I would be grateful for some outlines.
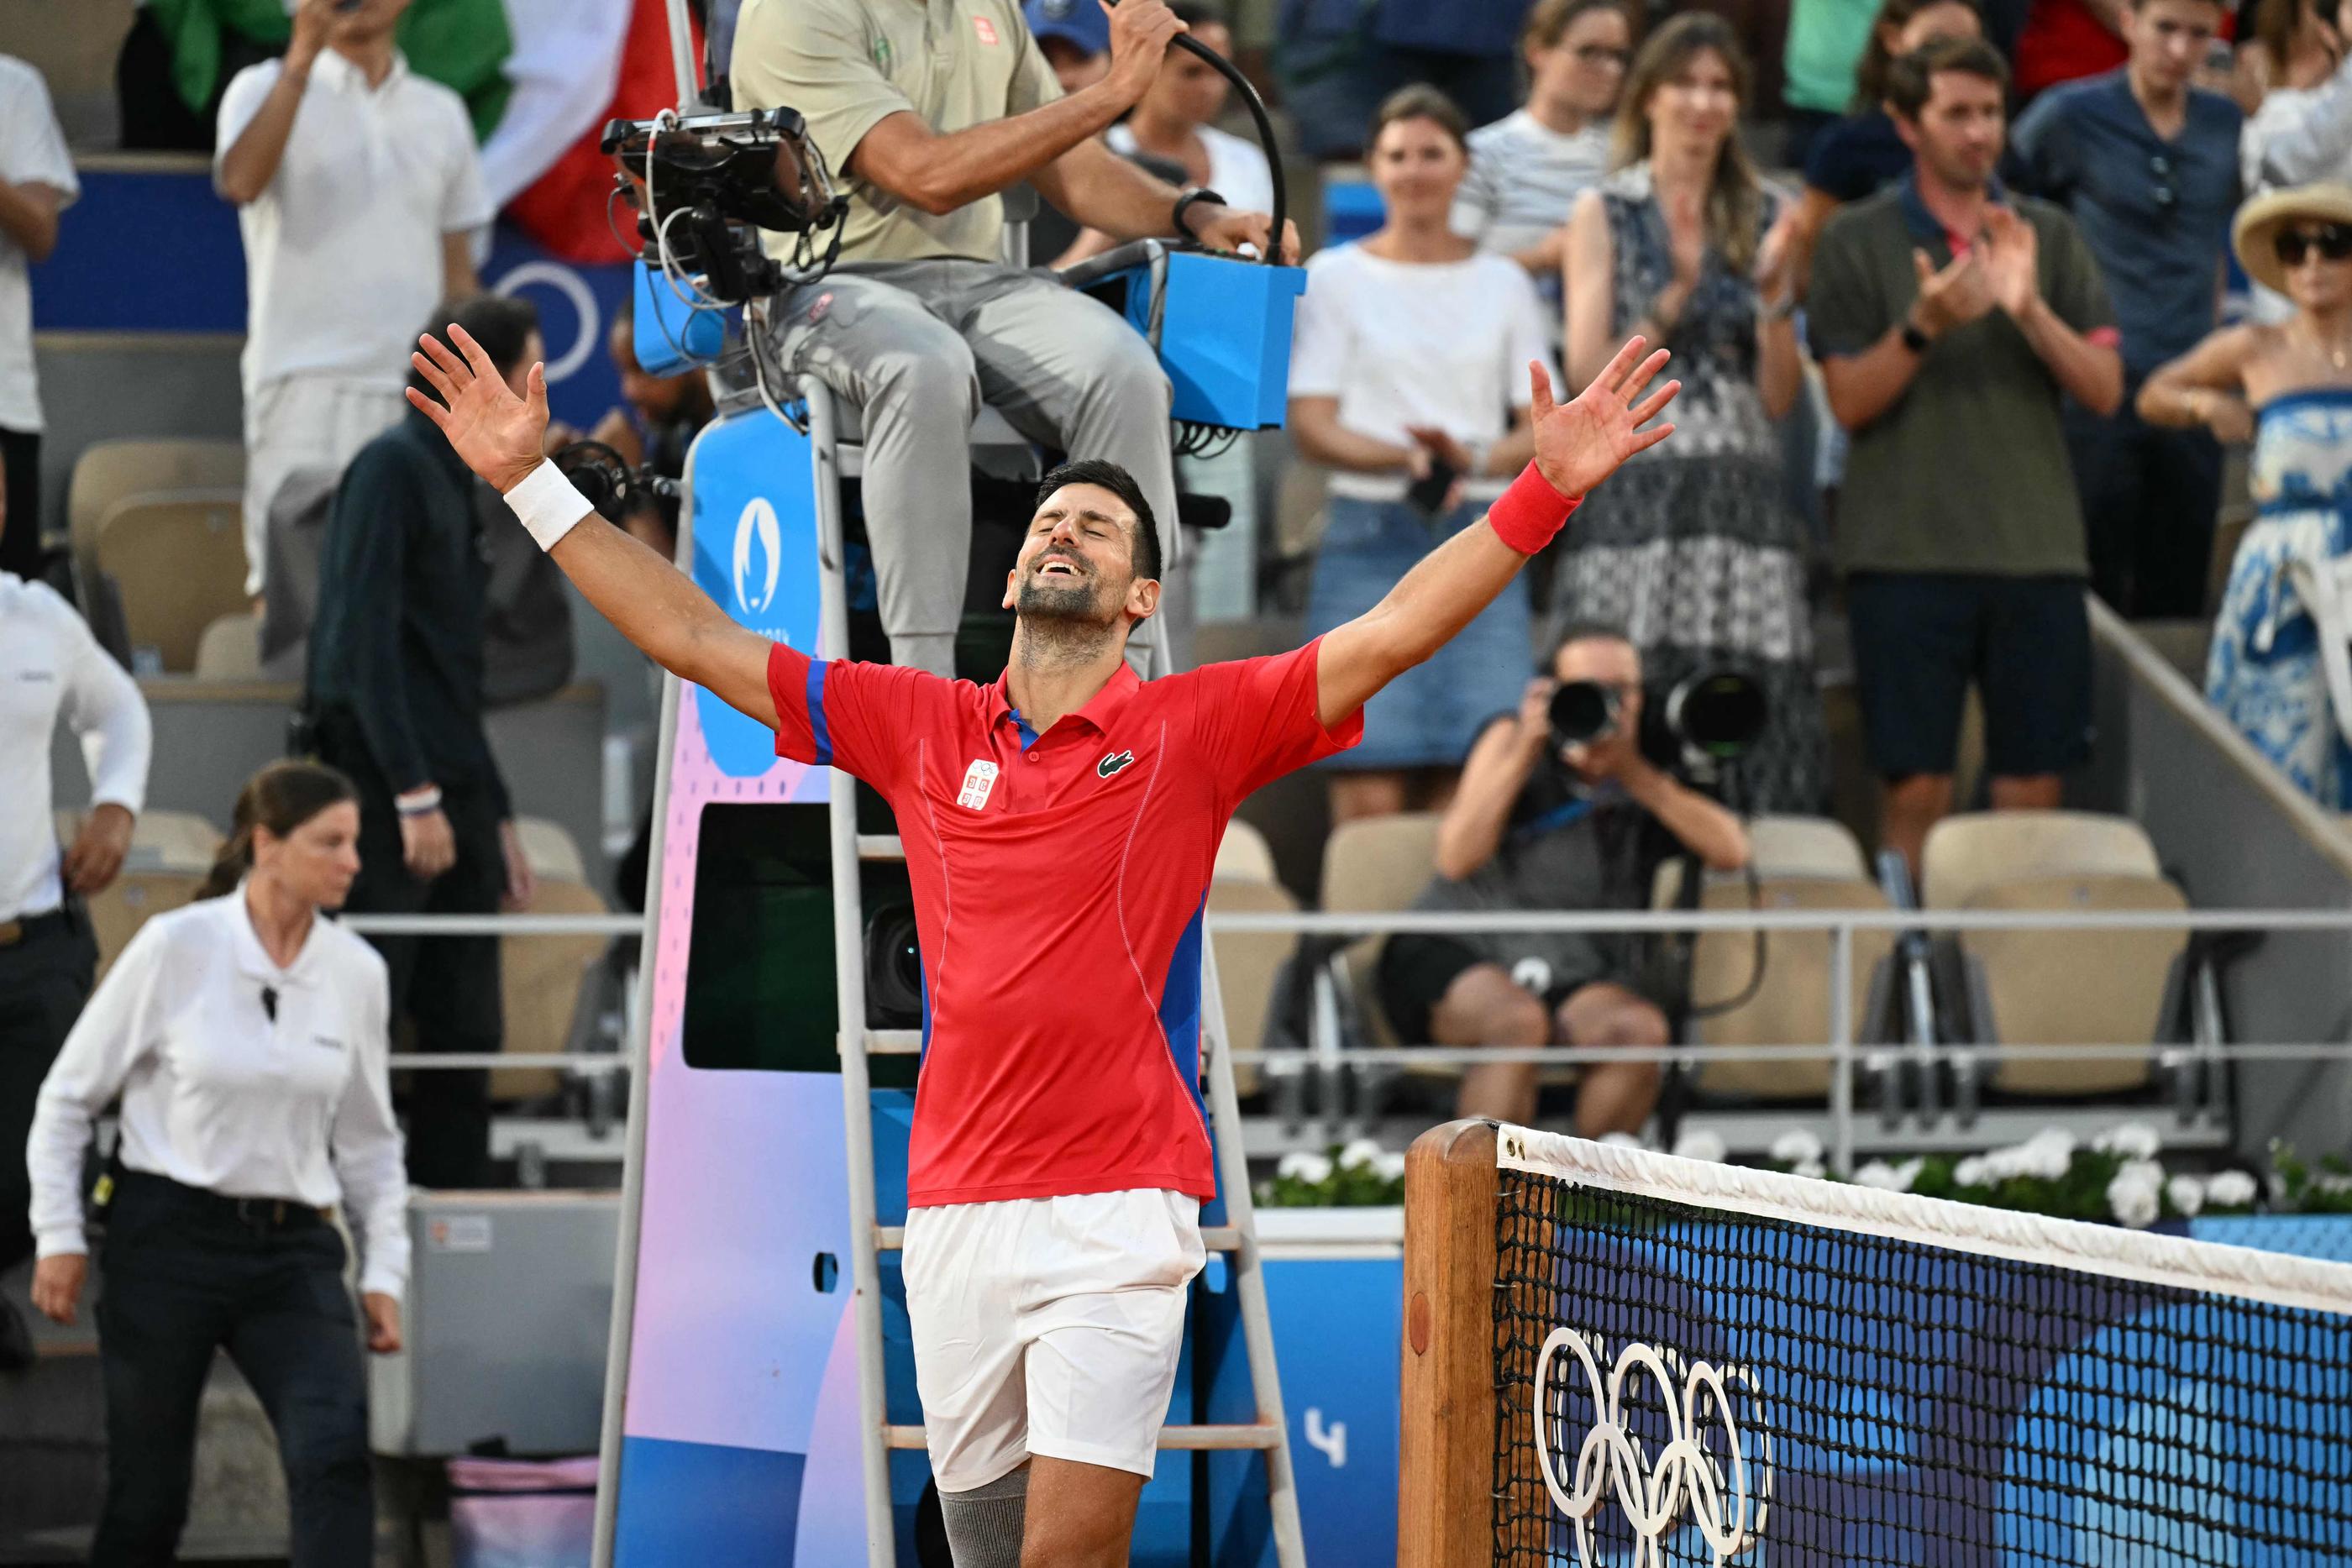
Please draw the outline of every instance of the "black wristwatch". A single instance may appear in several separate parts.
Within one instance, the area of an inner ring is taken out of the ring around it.
[[[1916,323],[1906,316],[1901,329],[1900,340],[1905,348],[1915,354],[1924,354],[1933,341],[1932,338],[1918,327]]]
[[[1203,203],[1224,205],[1226,200],[1214,190],[1205,187],[1188,189],[1181,194],[1173,205],[1171,215],[1171,226],[1178,236],[1197,241],[1198,236],[1191,231],[1185,221],[1187,213],[1192,206]]]

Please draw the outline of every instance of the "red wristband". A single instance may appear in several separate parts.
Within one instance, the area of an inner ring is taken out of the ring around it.
[[[1531,557],[1549,544],[1564,526],[1583,497],[1563,496],[1545,478],[1536,465],[1530,462],[1505,493],[1493,503],[1486,520],[1503,543],[1518,552]]]

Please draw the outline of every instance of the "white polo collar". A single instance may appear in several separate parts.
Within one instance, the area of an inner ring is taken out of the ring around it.
[[[391,68],[381,84],[371,89],[362,67],[339,51],[331,48],[320,51],[312,67],[313,78],[339,92],[354,92],[362,95],[388,93],[403,80],[409,69],[404,55],[395,49]]]
[[[254,925],[247,895],[247,879],[240,879],[235,890],[222,901],[233,906],[225,914],[239,973],[256,980],[286,985],[304,984],[322,948],[321,932],[326,921],[325,912],[314,912],[312,924],[292,963],[282,969],[271,959]]]

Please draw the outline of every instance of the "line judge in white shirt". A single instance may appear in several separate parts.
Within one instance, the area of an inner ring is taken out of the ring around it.
[[[20,1158],[39,1087],[92,987],[98,950],[79,898],[101,892],[119,874],[144,799],[152,745],[150,718],[135,683],[100,648],[79,616],[51,589],[0,570],[0,1273],[9,1272],[33,1255],[26,1169]],[[62,717],[82,747],[94,801],[69,847],[59,849],[53,815],[52,739]],[[32,1359],[31,1338],[15,1304],[0,1300],[0,1372],[21,1368]]]
[[[397,1351],[408,1259],[402,1143],[389,1099],[386,966],[368,945],[320,914],[339,907],[358,869],[358,800],[349,779],[316,763],[284,761],[264,768],[240,795],[234,836],[198,902],[148,921],[111,967],[43,1084],[27,1150],[37,1249],[34,1303],[55,1322],[72,1322],[89,1266],[79,1181],[97,1116],[120,1096],[121,1136],[108,1197],[97,1319],[107,1410],[109,1485],[91,1558],[94,1568],[169,1568],[187,1511],[197,1416],[215,1349],[225,1347],[258,1396],[277,1434],[290,1503],[291,1568],[351,1568],[373,1562],[373,1514],[363,1371],[333,1207],[339,1204],[360,1243],[367,1348]]]
[[[0,488],[0,569],[31,580],[40,575],[39,435],[43,426],[33,350],[28,263],[47,260],[57,242],[60,213],[79,193],[75,170],[40,72],[22,60],[0,55],[0,469],[5,469],[5,488]]]
[[[362,444],[401,418],[415,322],[427,319],[439,302],[478,293],[470,239],[492,216],[467,112],[454,90],[414,74],[394,45],[394,28],[410,0],[363,0],[346,13],[330,0],[299,0],[285,56],[243,69],[227,86],[220,104],[215,185],[238,207],[248,278],[248,338],[241,362],[247,462],[244,517],[250,593],[262,591],[268,507],[279,486],[299,469],[343,467]]]

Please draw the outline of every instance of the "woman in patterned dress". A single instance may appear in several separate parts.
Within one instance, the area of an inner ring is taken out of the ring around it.
[[[1740,768],[1742,804],[1766,811],[1816,812],[1826,803],[1825,740],[1813,660],[1807,532],[1782,499],[1779,440],[1770,422],[1787,413],[1801,388],[1801,361],[1792,319],[1796,207],[1761,183],[1734,135],[1749,84],[1748,67],[1728,26],[1710,14],[1685,13],[1655,31],[1634,61],[1615,128],[1616,171],[1580,199],[1570,220],[1565,281],[1570,381],[1605,363],[1612,341],[1636,332],[1672,350],[1683,388],[1675,444],[1627,464],[1607,490],[1591,497],[1572,521],[1555,575],[1554,607],[1559,620],[1595,620],[1628,627],[1658,696],[1696,670],[1728,664],[1761,680],[1771,703],[1769,727]]]
[[[2332,811],[2352,809],[2352,755],[2327,689],[2317,625],[2287,577],[2294,564],[2324,575],[2352,562],[2352,187],[2323,183],[2278,191],[2247,203],[2234,225],[2234,248],[2250,277],[2292,301],[2294,313],[2283,322],[2226,328],[2149,377],[2139,394],[2137,411],[2149,423],[2208,427],[2225,444],[2252,440],[2252,488],[2258,510],[2234,557],[2208,658],[2207,696],[2247,738],[2299,788]]]

